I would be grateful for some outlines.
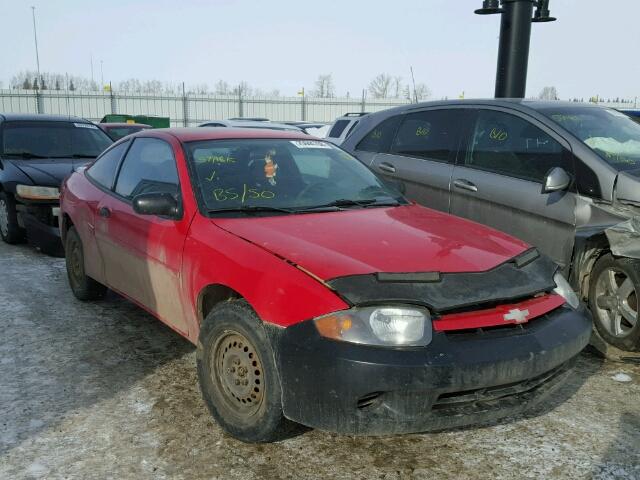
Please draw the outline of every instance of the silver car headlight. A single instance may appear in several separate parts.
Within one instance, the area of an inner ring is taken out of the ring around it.
[[[432,341],[432,331],[431,318],[428,310],[419,307],[407,306],[376,306],[372,307],[365,307],[336,312],[313,319],[320,336],[346,342],[378,346],[426,346]]]
[[[553,292],[563,297],[565,300],[572,308],[577,309],[579,305],[579,299],[568,282],[561,273],[556,273],[554,277],[554,282],[556,283],[556,287]]]
[[[52,187],[36,186],[20,185],[16,185],[16,192],[20,197],[25,199],[42,200],[58,200],[60,196],[60,192],[58,188]]]

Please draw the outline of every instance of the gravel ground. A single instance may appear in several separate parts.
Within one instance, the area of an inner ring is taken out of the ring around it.
[[[593,355],[583,354],[574,375],[545,408],[495,425],[432,434],[371,438],[339,436],[314,430],[272,445],[247,445],[226,436],[212,420],[200,396],[196,381],[194,347],[137,307],[113,295],[98,303],[83,304],[74,299],[67,285],[64,261],[44,256],[26,246],[11,247],[0,243],[0,304],[3,308],[0,342],[0,479],[61,478],[161,478],[194,479],[346,478],[371,479],[471,478],[603,478],[640,479],[640,365],[605,362]]]

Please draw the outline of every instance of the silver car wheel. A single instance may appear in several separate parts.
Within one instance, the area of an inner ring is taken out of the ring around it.
[[[5,238],[8,234],[9,228],[9,218],[8,207],[4,199],[0,199],[0,231]]]
[[[609,267],[601,272],[596,284],[596,319],[610,335],[620,338],[628,336],[634,328],[638,320],[638,296],[633,281],[622,271],[613,267]]]

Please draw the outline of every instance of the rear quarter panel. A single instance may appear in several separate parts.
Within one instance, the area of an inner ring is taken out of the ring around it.
[[[102,260],[95,241],[95,220],[94,216],[99,202],[105,194],[91,183],[87,179],[83,170],[72,173],[64,183],[64,187],[61,193],[61,219],[65,214],[70,218],[82,241],[85,260],[85,268],[87,275],[104,284]]]

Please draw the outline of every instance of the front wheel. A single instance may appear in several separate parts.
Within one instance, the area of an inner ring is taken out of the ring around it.
[[[25,237],[24,230],[19,227],[17,216],[17,212],[14,198],[10,195],[3,191],[0,191],[0,236],[5,243],[14,244],[21,242]]]
[[[627,258],[616,258],[608,254],[601,257],[596,263],[591,275],[589,298],[590,307],[594,317],[595,327],[604,340],[620,350],[629,351],[640,351],[640,323],[638,319],[638,296],[640,292],[640,261]]]
[[[197,366],[199,381],[203,396],[211,413],[223,429],[236,438],[245,442],[269,442],[288,437],[296,426],[282,415],[281,388],[273,351],[261,321],[245,301],[237,300],[222,303],[213,308],[202,324],[198,343]]]

